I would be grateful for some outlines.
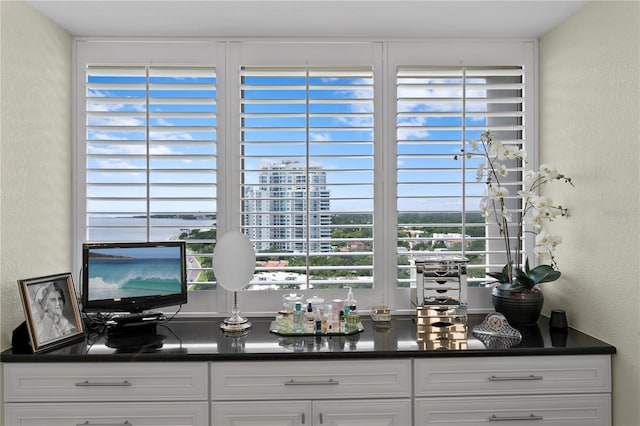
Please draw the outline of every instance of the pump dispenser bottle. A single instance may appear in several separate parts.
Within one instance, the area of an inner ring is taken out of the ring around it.
[[[344,302],[344,306],[349,306],[356,305],[356,301],[357,302],[354,298],[353,292],[351,287],[345,287],[349,290],[348,291],[347,297]]]
[[[345,301],[345,312],[346,316],[345,320],[346,324],[346,329],[351,332],[357,330],[360,319],[359,314],[356,309],[356,300],[355,300],[352,292],[352,288],[348,287],[349,291],[347,297]]]

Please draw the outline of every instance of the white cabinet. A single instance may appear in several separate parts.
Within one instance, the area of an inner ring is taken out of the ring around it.
[[[415,381],[414,385],[416,425],[444,425],[451,426],[475,424],[494,421],[503,426],[520,424],[524,421],[536,421],[536,424],[590,426],[605,426],[611,424],[611,375],[609,355],[581,355],[577,356],[542,356],[469,358],[461,359],[452,358],[430,359],[415,359],[414,364]]]
[[[4,426],[108,425],[241,426],[401,426],[418,425],[465,426],[496,422],[501,426],[513,426],[525,424],[592,426],[611,425],[611,355],[545,355],[540,356],[468,357],[438,357],[385,359],[176,362],[121,362],[105,363],[87,362],[65,363],[58,362],[4,363]]]
[[[158,425],[191,425],[200,426],[208,424],[208,364],[184,362],[158,363],[133,362],[119,363],[12,363],[4,364],[4,378],[5,422],[6,426],[76,424],[127,424]]]
[[[214,426],[258,426],[262,425],[295,426],[309,425],[324,426],[390,426],[394,425],[405,426],[411,424],[411,403],[409,399],[369,400],[346,399],[338,401],[333,400],[319,401],[289,401],[213,402],[212,409]]]
[[[271,425],[315,425],[352,426],[361,425],[384,426],[405,426],[411,424],[411,360],[398,360],[337,361],[253,362],[222,362],[212,364],[212,414],[214,426]]]

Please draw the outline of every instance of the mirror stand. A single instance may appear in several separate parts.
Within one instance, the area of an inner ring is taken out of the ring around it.
[[[240,316],[240,312],[237,299],[238,298],[237,291],[234,291],[233,300],[233,304],[230,317],[225,319],[220,325],[221,330],[226,333],[239,333],[244,332],[249,330],[252,326],[251,322],[244,318]]]

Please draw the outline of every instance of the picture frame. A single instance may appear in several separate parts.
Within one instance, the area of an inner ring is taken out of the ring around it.
[[[84,328],[77,300],[71,273],[63,273],[52,275],[18,280],[18,284],[24,311],[31,346],[34,353],[49,350],[80,338],[84,337]]]

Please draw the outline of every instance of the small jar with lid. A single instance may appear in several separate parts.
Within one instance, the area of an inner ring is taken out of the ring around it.
[[[307,304],[311,304],[313,312],[315,313],[319,313],[324,303],[324,299],[316,295],[314,295],[306,300]]]
[[[304,296],[301,294],[293,293],[289,293],[282,296],[284,301],[283,305],[284,311],[291,313],[295,310],[296,303],[303,303]]]

